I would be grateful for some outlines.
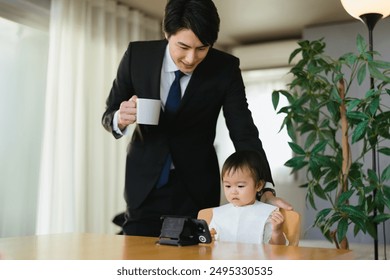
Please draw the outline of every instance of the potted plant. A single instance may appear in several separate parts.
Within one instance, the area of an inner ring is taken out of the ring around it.
[[[319,228],[324,236],[339,248],[348,249],[347,230],[353,227],[354,234],[361,232],[377,238],[376,225],[390,219],[390,186],[385,184],[390,180],[390,150],[389,146],[390,132],[390,107],[383,102],[390,97],[389,85],[390,81],[390,63],[373,59],[380,54],[367,51],[367,45],[360,34],[357,38],[357,53],[348,53],[335,60],[325,54],[325,44],[322,39],[313,41],[299,41],[299,47],[290,56],[289,62],[300,53],[301,58],[291,70],[294,79],[288,86],[288,90],[275,90],[272,95],[273,106],[277,110],[281,95],[287,98],[289,104],[279,109],[277,113],[286,115],[281,127],[286,127],[289,137],[293,140],[289,144],[293,152],[293,157],[284,164],[293,170],[305,175],[303,187],[307,188],[306,200],[314,210],[318,210],[313,226]],[[364,162],[378,154],[386,159],[387,166],[381,166],[381,170],[367,166]],[[362,88],[363,81],[371,77],[375,79],[376,87],[368,90]],[[315,197],[327,201],[328,208],[317,209]],[[357,97],[355,87],[366,94],[362,97]],[[351,154],[351,150],[358,146],[359,153]]]

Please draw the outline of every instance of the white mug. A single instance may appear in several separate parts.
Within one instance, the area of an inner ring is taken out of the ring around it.
[[[137,98],[137,109],[136,122],[139,124],[154,125],[158,125],[159,121],[159,117],[161,108],[161,102],[160,100],[152,99],[141,98]]]

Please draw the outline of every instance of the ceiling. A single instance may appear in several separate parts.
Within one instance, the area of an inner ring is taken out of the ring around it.
[[[353,20],[351,16],[345,11],[341,4],[340,0],[232,0],[213,0],[218,9],[221,21],[219,37],[217,42],[219,46],[228,48],[230,47],[249,44],[300,38],[304,27],[342,22]],[[163,17],[166,0],[120,0],[120,2],[125,2],[131,7],[144,11],[145,14],[162,19]]]

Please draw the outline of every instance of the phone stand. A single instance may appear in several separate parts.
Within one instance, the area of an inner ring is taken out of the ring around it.
[[[185,216],[162,216],[163,222],[161,232],[159,239],[158,244],[165,245],[181,246],[194,245],[201,243],[211,243],[211,236],[206,221],[192,218]]]

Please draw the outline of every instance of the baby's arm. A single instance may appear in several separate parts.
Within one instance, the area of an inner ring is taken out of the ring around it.
[[[211,228],[210,230],[210,234],[213,241],[217,240],[218,238],[217,237],[217,233],[215,229],[216,228]]]
[[[271,238],[269,242],[269,244],[281,245],[285,245],[286,241],[285,236],[283,232],[282,227],[284,221],[284,217],[281,213],[280,211],[273,211],[269,219],[272,225],[272,233]]]

